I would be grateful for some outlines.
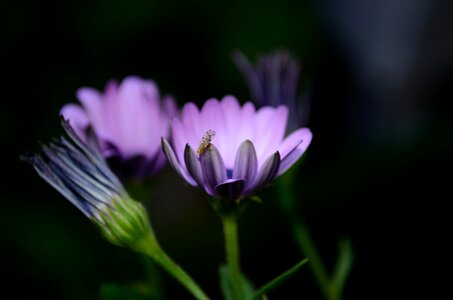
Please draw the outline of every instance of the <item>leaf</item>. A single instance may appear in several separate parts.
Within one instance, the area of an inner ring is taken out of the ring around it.
[[[222,264],[219,268],[220,284],[223,295],[225,300],[235,300],[233,294],[232,286],[230,281],[229,272],[228,266]],[[254,289],[252,284],[250,281],[245,275],[241,274],[242,293],[244,299],[252,299]]]
[[[298,263],[288,270],[270,281],[266,284],[264,285],[254,293],[252,299],[257,299],[262,295],[275,288],[285,281],[291,277],[305,265],[308,261],[308,259],[303,259]]]
[[[341,295],[344,285],[348,277],[352,267],[354,255],[352,245],[350,239],[344,238],[339,241],[339,254],[332,278],[332,283],[337,291],[339,295]]]

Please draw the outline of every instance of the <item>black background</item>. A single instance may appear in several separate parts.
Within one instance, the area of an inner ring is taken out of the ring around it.
[[[19,160],[19,154],[61,134],[57,113],[63,104],[76,101],[75,90],[83,85],[101,89],[110,78],[120,79],[132,74],[156,80],[162,93],[174,95],[180,105],[191,100],[201,105],[207,98],[234,94],[243,102],[249,99],[246,87],[229,55],[238,48],[251,58],[266,51],[287,48],[300,58],[303,66],[301,85],[313,102],[307,126],[313,131],[314,139],[298,172],[298,212],[305,217],[322,256],[329,268],[334,264],[337,240],[342,236],[350,236],[355,252],[355,263],[344,293],[344,299],[384,299],[426,293],[429,299],[438,293],[444,282],[437,270],[446,264],[444,243],[452,236],[442,234],[450,215],[444,207],[450,200],[452,136],[451,112],[453,60],[451,4],[440,1],[344,1],[338,4],[327,1],[232,1],[215,4],[210,1],[96,1],[52,2],[7,2],[3,9],[1,59],[3,107],[0,111],[0,129],[3,157],[2,193],[0,207],[2,292],[6,299],[100,299],[100,286],[107,282],[126,284],[143,280],[144,274],[139,256],[108,244],[82,214],[36,176],[31,168]],[[164,248],[193,275],[214,299],[219,299],[217,267],[223,261],[221,224],[200,192],[184,184],[168,167],[158,178],[151,179],[153,188],[148,207],[156,233]],[[287,220],[278,208],[279,197],[273,186],[260,193],[265,203],[250,208],[241,220],[242,269],[259,286],[303,257],[291,238]],[[271,299],[323,299],[306,267],[293,278],[269,295]],[[168,299],[185,299],[189,297],[179,285],[164,275]],[[432,278],[437,285],[427,289]]]

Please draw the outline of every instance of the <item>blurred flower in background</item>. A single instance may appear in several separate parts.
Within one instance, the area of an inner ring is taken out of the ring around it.
[[[241,106],[236,98],[226,95],[221,101],[214,99],[208,100],[200,110],[192,103],[187,103],[182,109],[181,120],[175,118],[172,122],[172,146],[163,138],[163,148],[171,165],[192,187],[197,185],[212,196],[219,196],[233,201],[250,195],[257,189],[265,185],[290,168],[303,154],[311,142],[312,136],[311,131],[307,128],[301,128],[295,131],[285,138],[285,131],[287,124],[288,108],[282,104],[276,108],[266,106],[256,111],[253,104],[248,102]],[[193,149],[198,146],[197,153]]]
[[[294,130],[307,123],[310,109],[310,97],[302,97],[299,80],[301,68],[298,59],[287,50],[279,50],[258,56],[255,66],[247,59],[243,53],[239,51],[235,51],[232,56],[234,62],[244,78],[249,89],[253,101],[260,106],[277,106],[282,104],[287,106],[290,113],[288,119],[288,131]]]
[[[177,108],[173,99],[168,96],[161,99],[157,85],[152,81],[132,76],[128,76],[119,84],[113,80],[108,83],[103,93],[88,87],[80,88],[77,92],[77,97],[83,106],[75,104],[67,104],[62,108],[60,113],[68,120],[82,139],[86,140],[86,129],[91,125],[100,143],[102,153],[108,160],[113,169],[126,178],[144,178],[149,175],[158,173],[166,162],[160,146],[161,136],[168,137],[169,133],[169,118],[177,114]]]

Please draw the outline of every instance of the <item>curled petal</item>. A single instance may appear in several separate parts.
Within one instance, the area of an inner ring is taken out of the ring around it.
[[[203,177],[200,163],[195,153],[188,143],[186,144],[184,152],[184,159],[188,173],[194,178],[197,183],[199,187],[203,188]]]
[[[249,140],[247,140],[242,143],[237,152],[234,165],[233,172],[233,178],[240,179],[245,179],[247,186],[253,185],[257,171],[257,166],[258,164],[256,152],[252,142]]]
[[[172,148],[168,142],[165,138],[162,138],[162,149],[170,164],[176,172],[190,184],[190,185],[195,186],[197,185],[190,175],[188,175],[186,171],[181,167],[178,161]]]
[[[209,144],[200,155],[200,160],[204,183],[208,193],[212,195],[215,194],[215,187],[219,184],[225,182],[227,179],[227,172],[222,158],[219,152],[215,146],[211,144]]]
[[[275,152],[275,153],[268,157],[264,163],[263,164],[257,176],[254,186],[256,188],[263,186],[269,182],[276,176],[279,169],[280,163],[280,156],[279,152]]]
[[[282,147],[287,154],[282,158],[278,172],[278,176],[282,174],[290,168],[304,153],[310,144],[312,139],[312,135],[311,131],[307,128],[301,128],[292,134],[283,142]],[[293,147],[290,151],[290,141]],[[300,140],[296,140],[297,137]]]

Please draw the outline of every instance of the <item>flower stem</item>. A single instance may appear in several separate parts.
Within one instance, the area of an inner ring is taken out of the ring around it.
[[[226,255],[230,278],[230,282],[235,300],[243,299],[243,296],[240,271],[239,249],[238,236],[237,217],[233,214],[234,215],[222,216],[223,224],[225,241],[225,245]]]
[[[153,237],[150,234],[147,238],[142,240],[139,244],[141,250],[156,262],[175,278],[193,295],[195,299],[202,300],[209,300],[209,298],[192,278],[177,264],[162,250]]]
[[[340,296],[336,291],[333,286],[322,261],[316,249],[313,241],[304,222],[300,220],[293,220],[292,223],[293,230],[293,234],[299,246],[302,251],[310,260],[311,269],[316,280],[320,288],[324,295],[324,298],[328,300],[339,300]]]
[[[295,215],[295,196],[293,192],[296,177],[294,171],[290,170],[286,176],[279,182],[278,186],[279,190],[279,194],[282,198],[282,207],[288,217],[289,217],[292,229],[292,233],[302,253],[308,258],[310,262],[309,264],[313,274],[326,300],[337,300],[341,299],[341,295],[338,290],[334,287],[333,283],[326,269],[311,237],[308,229],[301,215]]]

